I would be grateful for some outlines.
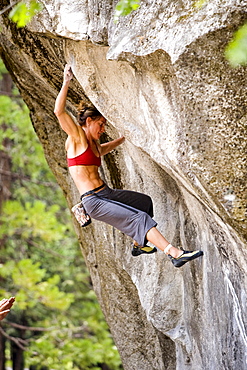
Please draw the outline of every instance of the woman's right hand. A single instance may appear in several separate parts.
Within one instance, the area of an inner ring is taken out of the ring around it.
[[[73,73],[70,65],[68,64],[66,64],[64,70],[64,82],[66,83],[70,81],[73,77]]]

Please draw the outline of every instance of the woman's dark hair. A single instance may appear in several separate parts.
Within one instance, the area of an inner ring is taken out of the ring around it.
[[[93,119],[99,118],[103,116],[102,115],[93,105],[86,104],[85,102],[81,101],[78,106],[77,108],[78,114],[78,122],[80,126],[85,126],[86,124],[86,119],[89,117]]]

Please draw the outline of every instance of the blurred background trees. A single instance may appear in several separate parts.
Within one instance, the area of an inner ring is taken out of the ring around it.
[[[10,313],[0,324],[0,370],[4,370],[8,367],[17,370],[27,368],[31,370],[108,369],[121,369],[121,362],[93,290],[90,278],[82,256],[73,229],[70,214],[61,190],[57,184],[45,160],[41,146],[30,122],[28,110],[21,98],[1,60],[0,62],[1,79],[0,84],[0,243],[0,299],[12,296],[16,296],[16,301]]]

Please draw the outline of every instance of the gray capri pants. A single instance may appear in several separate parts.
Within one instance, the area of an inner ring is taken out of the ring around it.
[[[139,245],[143,246],[147,244],[146,236],[147,232],[153,227],[157,226],[157,223],[152,219],[153,215],[153,206],[152,199],[147,195],[137,192],[127,190],[115,189],[111,189],[107,185],[102,190],[85,197],[82,196],[82,201],[85,209],[92,218],[106,223],[116,228],[136,241]]]

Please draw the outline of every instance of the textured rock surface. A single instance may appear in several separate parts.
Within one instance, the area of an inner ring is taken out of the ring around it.
[[[105,158],[101,171],[107,182],[114,186],[145,192],[153,196],[156,218],[160,229],[173,244],[182,244],[184,248],[204,249],[204,257],[176,271],[161,253],[135,259],[130,256],[130,240],[109,226],[95,222],[83,231],[75,225],[99,300],[127,370],[193,369],[198,370],[247,369],[246,299],[246,125],[246,68],[231,69],[224,58],[224,48],[233,32],[246,18],[246,1],[211,1],[199,10],[193,9],[191,1],[143,1],[138,11],[114,24],[112,20],[114,6],[110,0],[98,1],[45,0],[43,13],[27,28],[17,30],[4,13],[1,17],[1,55],[30,109],[33,125],[42,144],[48,161],[70,205],[79,198],[68,173],[65,160],[64,143],[65,137],[53,114],[54,100],[61,86],[63,65],[71,62],[75,77],[69,93],[70,109],[84,96],[93,102],[109,121],[110,126],[105,139],[114,138],[123,133],[127,140],[123,146]],[[0,5],[1,10],[9,3],[5,0]]]

